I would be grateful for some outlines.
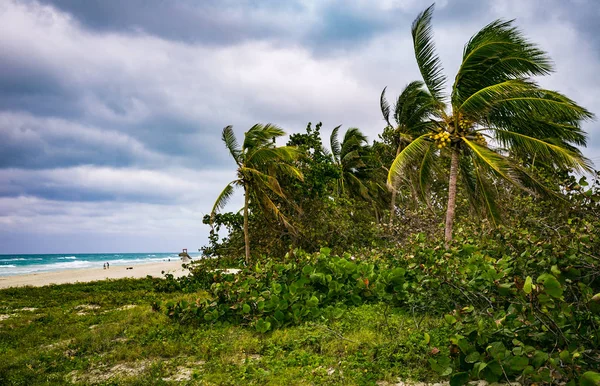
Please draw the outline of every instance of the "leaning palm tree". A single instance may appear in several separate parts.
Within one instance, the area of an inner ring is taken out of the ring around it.
[[[340,126],[334,128],[330,137],[330,144],[333,161],[338,168],[340,174],[336,184],[336,192],[338,196],[345,195],[354,195],[359,196],[365,200],[369,200],[369,191],[366,181],[365,169],[366,165],[364,158],[367,145],[367,137],[357,128],[349,128],[346,132],[341,144],[338,139],[338,134]]]
[[[248,226],[249,203],[253,203],[266,212],[270,212],[282,223],[288,228],[292,228],[290,222],[271,198],[276,196],[287,202],[286,196],[279,184],[277,177],[285,175],[300,179],[303,179],[301,172],[291,164],[298,156],[297,148],[288,146],[276,147],[275,139],[284,135],[284,131],[276,126],[269,124],[265,125],[255,124],[245,135],[244,141],[240,149],[231,126],[224,127],[222,134],[222,139],[237,165],[237,178],[226,185],[215,202],[211,214],[211,218],[226,205],[234,191],[234,187],[238,186],[244,189],[243,225],[246,263],[250,262],[250,242]]]
[[[402,175],[411,166],[420,164],[428,152],[435,151],[450,156],[450,168],[445,233],[446,247],[451,242],[455,210],[457,186],[459,176],[472,203],[483,206],[491,219],[496,222],[499,216],[495,203],[492,182],[499,177],[522,189],[534,193],[544,192],[545,188],[528,169],[523,168],[513,155],[521,153],[535,154],[537,158],[561,168],[570,168],[578,171],[591,169],[591,163],[575,146],[586,146],[586,135],[580,127],[582,120],[594,118],[591,113],[560,93],[541,88],[530,77],[550,74],[554,68],[547,54],[525,38],[511,21],[497,20],[487,25],[471,38],[464,47],[462,61],[448,97],[445,93],[446,80],[432,40],[431,19],[434,5],[420,14],[412,24],[412,33],[416,60],[425,84],[434,100],[439,118],[435,122],[435,129],[415,139],[395,158],[387,179],[392,184],[396,175]]]
[[[380,105],[383,116],[389,128],[393,129],[393,145],[396,151],[396,156],[416,138],[425,133],[430,132],[432,122],[430,119],[435,110],[435,105],[431,96],[427,91],[423,89],[424,84],[420,81],[413,81],[406,86],[399,96],[393,108],[393,118],[395,122],[395,127],[390,121],[391,107],[386,98],[385,94],[387,87],[383,89],[380,99]],[[395,211],[397,190],[394,186],[398,184],[398,180],[389,186],[391,191],[390,215],[389,224],[392,225]],[[418,176],[411,175],[411,179],[418,178]],[[432,165],[434,162],[428,162],[427,165]],[[430,152],[429,157],[434,155]]]

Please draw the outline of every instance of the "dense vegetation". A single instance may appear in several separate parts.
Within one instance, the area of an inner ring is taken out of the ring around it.
[[[418,16],[412,27],[415,56],[423,78],[409,83],[390,106],[384,88],[380,100],[384,129],[371,144],[358,128],[331,128],[331,136],[323,141],[321,123],[307,125],[305,132],[291,134],[285,147],[275,143],[285,132],[274,125],[255,125],[246,132],[240,147],[231,127],[223,129],[223,141],[237,167],[237,178],[225,187],[204,222],[212,226],[209,243],[202,251],[206,258],[191,265],[189,277],[138,282],[127,301],[144,305],[143,311],[101,314],[93,308],[88,319],[77,319],[64,310],[82,303],[104,307],[121,305],[125,299],[103,297],[103,288],[131,285],[126,282],[86,285],[2,291],[14,298],[4,312],[17,314],[19,308],[37,303],[44,313],[31,317],[20,314],[2,323],[10,328],[0,330],[2,362],[0,382],[17,383],[66,380],[95,381],[80,374],[100,368],[94,350],[110,365],[142,358],[161,358],[147,364],[141,375],[103,379],[108,382],[170,382],[185,361],[197,361],[188,381],[211,384],[371,384],[397,381],[398,377],[429,381],[446,379],[455,386],[479,379],[527,384],[600,385],[600,298],[600,175],[578,149],[587,143],[581,124],[593,115],[562,94],[541,88],[532,79],[552,72],[551,59],[509,22],[495,20],[467,41],[455,80],[446,96],[446,80],[432,40],[432,6]],[[244,207],[238,212],[221,213],[236,186],[244,189]],[[65,338],[66,334],[74,336],[63,355],[52,348],[36,351],[38,345]],[[104,332],[105,338],[94,339],[88,324],[116,323]],[[34,340],[21,353],[18,341],[26,336]],[[61,307],[52,300],[65,295],[70,300]],[[126,354],[119,353],[112,345],[123,346]]]
[[[210,244],[203,250],[208,259],[193,267],[189,279],[167,282],[164,288],[205,289],[209,297],[194,303],[182,302],[156,306],[178,321],[214,325],[229,323],[249,326],[262,333],[314,321],[335,321],[355,306],[384,303],[385,309],[444,319],[450,335],[443,346],[433,348],[427,360],[431,368],[457,385],[476,379],[547,383],[598,384],[600,375],[589,371],[600,367],[600,227],[600,194],[598,176],[577,146],[585,146],[586,136],[580,124],[594,115],[561,93],[541,88],[532,78],[552,73],[551,59],[508,21],[492,21],[466,43],[462,62],[447,96],[446,79],[434,47],[431,23],[433,5],[420,14],[411,26],[415,55],[423,80],[409,83],[391,106],[383,90],[380,100],[385,129],[371,145],[357,127],[348,129],[340,142],[339,127],[332,129],[328,150],[323,143],[320,124],[308,124],[305,133],[292,134],[285,148],[265,140],[261,144],[273,157],[254,166],[268,176],[259,180],[270,187],[262,190],[278,209],[266,211],[262,201],[247,194],[243,220],[238,213],[217,213],[224,203],[220,196],[205,222],[213,225]],[[219,269],[236,266],[243,270],[234,276]],[[288,164],[283,173],[277,173],[272,164]],[[420,330],[428,345],[431,335],[427,329]],[[226,127],[223,138],[229,149],[231,140]],[[227,227],[227,237],[220,239],[217,232]],[[254,126],[246,135],[246,141],[256,135]],[[243,247],[247,251],[244,264],[240,258]],[[284,148],[286,157],[276,156]]]

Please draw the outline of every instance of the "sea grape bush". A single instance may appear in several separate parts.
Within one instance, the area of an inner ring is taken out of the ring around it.
[[[286,263],[266,261],[244,269],[236,274],[227,274],[222,271],[207,272],[201,261],[194,269],[204,282],[209,275],[212,282],[207,288],[209,297],[192,304],[185,302],[165,305],[167,315],[182,321],[191,320],[198,320],[205,323],[220,323],[224,322],[251,325],[258,331],[263,333],[272,329],[309,320],[320,319],[335,319],[341,317],[347,306],[379,301],[399,302],[404,298],[406,285],[404,281],[405,269],[400,267],[393,268],[386,262],[375,263],[351,259],[349,255],[342,257],[330,256],[329,248],[322,248],[320,252],[312,255],[297,251],[294,260]]]
[[[262,334],[290,324],[338,318],[349,307],[369,302],[381,302],[414,315],[436,315],[445,320],[444,336],[450,336],[446,347],[436,350],[425,360],[431,368],[457,385],[476,379],[495,381],[517,380],[522,383],[597,385],[600,375],[594,372],[600,365],[600,227],[598,181],[589,188],[584,179],[571,182],[568,212],[553,205],[524,196],[514,198],[511,210],[529,214],[483,232],[479,225],[461,221],[455,231],[455,242],[447,249],[438,241],[421,233],[403,238],[402,244],[389,248],[380,247],[354,251],[341,257],[333,256],[326,247],[316,254],[308,254],[298,250],[284,258],[264,257],[234,276],[221,269],[232,264],[221,258],[207,259],[192,265],[192,275],[179,283],[193,292],[200,288],[208,292],[208,298],[202,297],[195,303],[178,302],[161,307],[172,318],[185,322],[217,324],[230,323],[247,325]],[[423,336],[439,336],[438,331],[423,330]]]
[[[574,227],[567,230],[573,236],[548,242],[523,229],[509,229],[500,227],[493,236],[479,241],[464,239],[462,244],[449,250],[429,246],[421,238],[403,254],[419,264],[406,274],[407,290],[405,307],[420,309],[424,312],[444,312],[444,319],[455,335],[449,341],[451,355],[429,358],[430,366],[442,375],[451,377],[451,385],[460,385],[472,379],[484,379],[491,382],[516,379],[521,381],[554,384],[561,382],[573,384],[583,376],[584,370],[600,368],[600,283],[599,244],[597,224],[572,221]],[[436,305],[428,304],[426,299],[435,299]],[[592,380],[592,372],[585,375]]]

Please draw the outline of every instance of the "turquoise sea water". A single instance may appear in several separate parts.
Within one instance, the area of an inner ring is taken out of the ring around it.
[[[9,276],[34,273],[56,271],[70,269],[93,268],[102,268],[103,264],[107,262],[112,266],[134,265],[171,260],[180,260],[178,253],[113,253],[109,254],[30,254],[8,255],[0,255],[0,276]],[[200,253],[189,253],[194,260],[199,257]]]

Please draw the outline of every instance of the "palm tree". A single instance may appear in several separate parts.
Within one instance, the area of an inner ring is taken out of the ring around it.
[[[396,124],[395,127],[390,123],[390,116],[391,108],[385,96],[387,87],[383,89],[380,99],[380,105],[383,116],[389,128],[393,129],[393,145],[396,149],[395,156],[397,157],[400,152],[416,138],[425,133],[431,131],[431,120],[429,119],[435,111],[433,100],[427,91],[423,89],[424,84],[420,81],[413,81],[406,86],[399,96],[393,108],[393,117]],[[390,215],[389,225],[393,225],[397,191],[394,187],[398,182],[394,180],[394,184],[390,185],[391,194]],[[433,163],[429,161],[429,166]]]
[[[457,181],[460,176],[472,203],[483,206],[494,224],[499,217],[490,183],[498,176],[529,192],[543,192],[545,188],[530,171],[524,168],[512,154],[528,153],[562,168],[571,168],[577,171],[590,170],[591,164],[575,146],[586,145],[586,134],[580,128],[581,121],[593,118],[591,113],[560,93],[541,88],[530,77],[550,74],[553,69],[550,59],[545,52],[527,40],[511,21],[496,20],[483,28],[468,41],[463,50],[463,58],[449,95],[445,95],[446,81],[432,38],[431,21],[434,5],[419,14],[413,23],[412,34],[416,59],[425,84],[434,101],[439,118],[435,120],[435,129],[415,139],[395,158],[388,175],[388,182],[393,182],[394,176],[403,174],[410,165],[418,165],[431,150],[450,155],[450,169],[445,232],[446,247],[451,242],[456,203]]]
[[[250,241],[248,227],[248,220],[249,202],[255,204],[265,212],[270,212],[289,229],[291,224],[271,198],[274,195],[286,201],[286,196],[279,184],[277,176],[289,176],[303,180],[301,172],[291,164],[298,156],[297,148],[288,146],[276,147],[275,140],[285,134],[283,130],[274,125],[269,124],[265,125],[256,124],[247,131],[241,149],[239,146],[231,126],[224,127],[222,134],[222,139],[237,165],[237,178],[226,185],[215,202],[211,214],[211,218],[226,205],[234,191],[234,187],[238,186],[244,189],[243,227],[244,233],[246,263],[250,262]]]
[[[346,132],[341,145],[338,139],[338,134],[340,126],[334,128],[330,137],[330,144],[333,160],[338,169],[340,174],[336,186],[336,192],[338,196],[349,194],[359,196],[366,200],[370,199],[369,194],[369,190],[365,181],[366,177],[365,169],[366,165],[363,158],[367,147],[367,137],[357,128],[349,128]]]

